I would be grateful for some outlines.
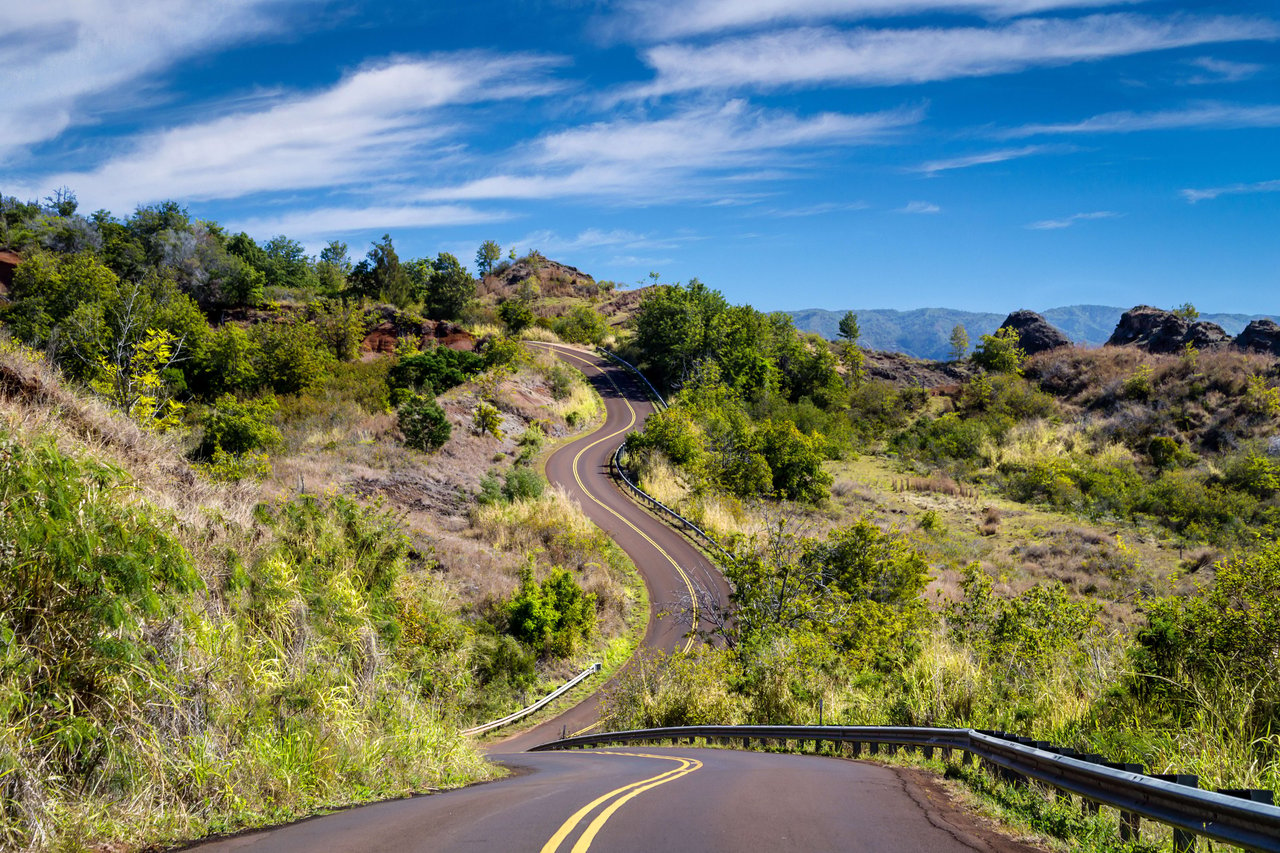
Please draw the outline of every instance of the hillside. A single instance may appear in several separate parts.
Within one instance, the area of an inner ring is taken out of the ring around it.
[[[945,308],[923,308],[906,311],[887,309],[855,309],[862,333],[861,344],[869,349],[904,353],[918,358],[943,360],[950,359],[950,334],[957,323],[964,326],[971,342],[977,342],[980,335],[994,333],[1007,314],[971,312]],[[1071,305],[1038,312],[1078,344],[1097,347],[1109,338],[1126,308],[1090,305]],[[806,309],[788,312],[800,330],[834,339],[843,310]],[[1252,315],[1228,313],[1204,314],[1199,318],[1220,325],[1230,336],[1238,335],[1251,320],[1262,318],[1279,319],[1274,315]]]

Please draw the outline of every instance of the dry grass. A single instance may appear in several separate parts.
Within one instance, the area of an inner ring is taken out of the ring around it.
[[[976,499],[981,495],[976,488],[968,485],[959,483],[946,474],[936,474],[929,477],[910,477],[893,481],[893,491],[906,492],[933,493],[968,499]]]
[[[563,343],[560,337],[552,330],[540,326],[532,325],[522,330],[518,336],[520,340],[550,343]]]

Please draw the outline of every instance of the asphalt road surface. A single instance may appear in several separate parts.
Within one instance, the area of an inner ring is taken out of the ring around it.
[[[527,747],[593,727],[600,717],[595,696],[530,730],[489,744],[490,757],[513,771],[507,779],[457,790],[354,808],[271,829],[256,831],[197,845],[203,853],[248,850],[270,853],[317,853],[321,851],[526,851],[548,853],[695,851],[702,853],[754,851],[896,851],[1028,853],[1037,849],[1008,839],[955,803],[937,781],[925,772],[837,758],[715,749],[644,747],[528,753]],[[554,347],[558,355],[583,371],[604,397],[607,415],[603,427],[558,449],[547,462],[548,479],[564,487],[635,562],[648,587],[653,606],[643,643],[665,651],[690,647],[689,619],[657,618],[657,611],[686,601],[700,587],[720,596],[728,595],[723,578],[683,536],[637,507],[610,480],[608,459],[628,431],[639,429],[652,408],[640,385],[624,371],[594,355],[565,347]]]
[[[743,853],[747,851],[895,851],[1027,853],[1035,849],[1000,836],[952,803],[943,790],[921,774],[864,762],[814,756],[744,752],[732,750],[635,747],[606,750],[526,753],[496,756],[516,774],[504,780],[443,793],[375,804],[201,845],[202,853],[250,850],[265,853],[311,853],[315,851],[367,851],[371,853],[413,853],[417,851],[528,851],[532,853],[654,853],[658,851],[697,851],[701,853]]]
[[[651,609],[642,645],[664,651],[689,648],[695,640],[688,633],[693,616],[689,603],[709,594],[721,602],[727,602],[729,589],[722,575],[684,535],[648,514],[618,488],[610,474],[610,459],[629,431],[639,431],[654,408],[642,384],[626,370],[598,355],[571,347],[540,344],[585,375],[604,399],[606,417],[602,427],[560,448],[547,460],[547,480],[562,487],[578,502],[589,519],[606,532],[635,563],[649,591]],[[590,731],[600,720],[598,692],[578,705],[532,729],[488,745],[490,751],[517,752],[567,734]],[[711,627],[698,616],[702,628]]]

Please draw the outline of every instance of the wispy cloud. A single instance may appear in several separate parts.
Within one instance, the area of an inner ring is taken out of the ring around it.
[[[635,0],[624,5],[622,12],[606,28],[613,35],[631,39],[640,38],[662,39],[778,24],[808,23],[827,20],[851,20],[907,16],[931,12],[951,12],[972,13],[991,18],[1011,17],[1059,9],[1110,6],[1144,2],[1140,0],[687,0],[681,3],[670,0]]]
[[[1060,219],[1043,220],[1027,224],[1025,228],[1033,230],[1054,230],[1068,228],[1082,221],[1116,218],[1120,214],[1110,211],[1095,211],[1078,213]]]
[[[456,118],[441,111],[444,106],[541,94],[556,88],[545,73],[556,61],[537,56],[498,56],[470,53],[418,59],[403,58],[365,67],[323,91],[279,96],[264,107],[142,136],[120,154],[92,170],[51,175],[39,182],[43,187],[72,186],[88,205],[125,211],[136,204],[170,198],[195,199],[235,198],[261,193],[323,188],[332,190],[419,175],[440,152]]]
[[[1240,82],[1252,78],[1267,67],[1261,64],[1230,61],[1207,56],[1193,59],[1190,64],[1204,72],[1188,78],[1185,82],[1196,85]]]
[[[911,201],[903,207],[896,210],[896,212],[910,214],[937,214],[941,212],[942,208],[936,204],[925,201]]]
[[[1280,105],[1241,105],[1209,103],[1195,105],[1184,109],[1146,112],[1114,112],[1102,114],[1077,122],[1054,124],[1033,124],[1011,129],[997,134],[1003,138],[1022,138],[1041,135],[1098,133],[1124,133],[1157,130],[1202,129],[1227,129],[1280,126]]]
[[[933,81],[1008,73],[1031,67],[1067,64],[1199,44],[1277,38],[1280,28],[1270,21],[1237,17],[1172,17],[1160,19],[1129,14],[1101,14],[1069,19],[1026,19],[995,27],[869,29],[804,28],[724,40],[708,46],[681,43],[654,46],[643,53],[645,61],[656,71],[656,79],[624,94],[635,97],[650,97],[689,90],[747,88],[770,90],[802,86],[843,85],[866,86],[917,84]]]
[[[1254,183],[1240,183],[1219,187],[1200,189],[1183,189],[1180,194],[1190,203],[1215,199],[1221,196],[1259,193],[1280,192],[1280,180],[1268,180]]]
[[[761,110],[738,99],[717,107],[686,107],[660,119],[616,119],[544,135],[509,163],[504,171],[456,186],[426,190],[424,199],[540,198],[574,196],[609,196],[621,201],[698,196],[711,184],[740,179],[746,169],[752,180],[765,180],[787,174],[779,169],[789,163],[788,156],[827,147],[868,144],[886,141],[924,117],[920,109],[906,109],[859,115],[826,112],[805,118],[789,112]]]
[[[1007,161],[1040,154],[1061,152],[1075,150],[1061,146],[1030,145],[1018,148],[1004,149],[929,161],[914,167],[911,171],[919,172],[931,177],[941,172]]]
[[[0,44],[0,78],[5,81],[5,121],[0,124],[0,159],[10,158],[29,146],[55,138],[73,124],[87,120],[88,111],[102,109],[104,98],[136,97],[138,91],[156,85],[150,77],[181,60],[231,44],[238,44],[291,27],[300,7],[319,5],[320,0],[132,0],[126,3],[82,2],[75,0],[43,0],[37,3],[9,3],[5,9],[6,36]]]
[[[837,213],[866,210],[871,207],[867,202],[859,200],[848,202],[826,202],[789,208],[773,208],[755,211],[751,215],[774,218],[799,218],[826,215]]]
[[[660,236],[623,229],[606,229],[588,228],[571,237],[565,237],[551,230],[536,231],[517,241],[516,246],[535,248],[544,253],[569,253],[605,249],[613,251],[670,250],[702,238],[690,233]]]
[[[401,205],[403,206],[333,207],[289,211],[273,217],[257,217],[230,221],[228,227],[233,231],[244,231],[261,240],[281,233],[300,240],[330,239],[356,233],[386,229],[475,225],[503,221],[512,217],[504,211],[479,210],[469,206],[451,205]]]

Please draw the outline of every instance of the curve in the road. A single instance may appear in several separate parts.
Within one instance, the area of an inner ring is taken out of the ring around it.
[[[681,620],[663,615],[686,603],[695,609],[703,589],[721,602],[728,601],[728,583],[702,552],[682,534],[645,512],[615,486],[610,475],[610,460],[624,434],[642,427],[654,408],[645,389],[625,369],[590,352],[559,345],[537,343],[582,372],[605,401],[605,422],[596,430],[557,449],[546,462],[547,480],[561,487],[579,503],[587,517],[613,539],[636,566],[648,590],[651,606],[642,646],[663,651],[689,650],[696,640]],[[489,751],[515,752],[569,734],[591,730],[600,720],[599,696],[608,685],[563,713],[529,730],[489,744]],[[701,614],[694,610],[693,624],[698,625]]]

